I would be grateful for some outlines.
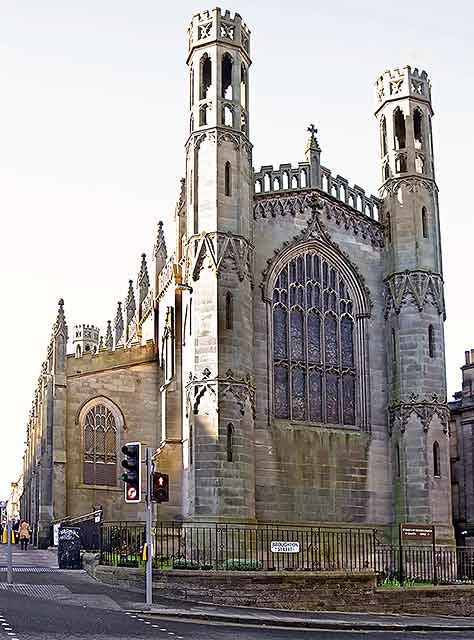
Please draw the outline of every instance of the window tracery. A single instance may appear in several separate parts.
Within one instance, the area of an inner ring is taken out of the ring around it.
[[[355,367],[353,302],[350,291],[338,270],[314,251],[308,250],[303,254],[291,259],[278,275],[273,290],[273,347],[274,415],[278,419],[348,425],[356,425],[356,371]]]
[[[89,410],[85,416],[83,427],[83,476],[84,484],[112,486],[116,485],[117,441],[117,425],[112,411],[103,404],[96,404]]]

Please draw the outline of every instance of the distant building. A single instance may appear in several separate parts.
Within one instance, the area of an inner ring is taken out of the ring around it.
[[[11,488],[10,495],[8,496],[6,509],[8,517],[13,520],[19,519],[20,515],[20,502],[21,496],[23,492],[23,479],[21,476],[18,481],[10,484]]]
[[[106,519],[142,519],[144,512],[124,504],[119,477],[121,444],[137,439],[153,447],[158,468],[170,475],[170,503],[161,507],[161,518],[193,520],[374,525],[392,534],[400,521],[436,523],[439,541],[453,541],[443,323],[445,315],[437,190],[433,158],[431,87],[426,73],[407,67],[384,72],[376,83],[381,186],[377,198],[322,165],[316,129],[311,125],[303,162],[253,170],[250,111],[250,31],[239,16],[217,9],[196,14],[188,31],[189,136],[185,146],[185,176],[171,223],[173,246],[166,248],[161,222],[158,228],[152,278],[143,255],[136,282],[130,281],[126,298],[101,340],[96,328],[79,324],[73,335],[73,354],[65,355],[68,336],[62,300],[30,415],[24,470],[23,514],[38,525],[40,545],[48,544],[52,519],[82,514],[102,505]]]
[[[462,390],[454,394],[454,401],[449,403],[451,413],[450,430],[451,436],[450,441],[452,473],[452,497],[454,521],[457,539],[461,543],[474,544],[474,349],[465,352],[465,364],[461,367],[462,375]]]

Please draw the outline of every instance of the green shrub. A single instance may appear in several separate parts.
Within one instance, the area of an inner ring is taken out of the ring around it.
[[[211,570],[213,569],[213,565],[209,563],[203,563],[200,565],[200,569],[203,570]]]
[[[200,563],[195,561],[184,559],[174,559],[173,561],[172,568],[181,570],[184,569],[195,570],[199,570],[201,567]]]
[[[230,559],[225,561],[218,567],[222,570],[235,571],[258,571],[262,570],[262,563],[259,561],[244,559]]]
[[[381,587],[394,588],[398,588],[402,586],[399,579],[397,577],[393,576],[387,576],[381,581],[380,585]]]

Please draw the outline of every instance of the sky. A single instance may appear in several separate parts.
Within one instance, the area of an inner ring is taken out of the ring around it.
[[[2,455],[0,470],[0,497],[5,497],[20,471],[28,415],[57,310],[58,299],[63,296],[70,335],[74,324],[89,323],[105,329],[106,320],[114,318],[117,301],[125,298],[129,279],[137,277],[142,251],[151,258],[157,220],[170,220],[184,168],[184,147],[188,125],[186,29],[193,14],[208,7],[185,0],[169,3],[158,0],[42,0],[0,0],[0,261],[2,364],[0,371]],[[472,108],[474,97],[474,5],[468,1],[410,0],[383,3],[366,0],[267,2],[245,0],[221,8],[239,12],[252,31],[252,66],[250,70],[250,136],[254,146],[254,166],[302,161],[309,122],[318,125],[323,165],[376,195],[380,180],[378,131],[374,115],[374,83],[383,70],[408,64],[428,70],[433,86],[435,161],[440,200],[447,311],[446,333],[448,397],[460,388],[460,372],[465,350],[474,346],[472,323],[474,308],[470,270],[474,226],[470,198],[473,137]]]

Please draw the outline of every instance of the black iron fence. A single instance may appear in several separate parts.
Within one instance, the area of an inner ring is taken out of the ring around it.
[[[337,529],[328,527],[283,527],[269,524],[253,526],[233,524],[191,524],[161,523],[152,530],[153,563],[156,568],[181,568],[217,570],[306,570],[313,571],[338,570],[357,571],[372,568],[376,539],[374,530],[358,528]],[[142,552],[145,541],[145,526],[137,523],[116,522],[102,524],[101,559],[102,564],[125,566],[139,566],[142,561]]]
[[[371,570],[377,573],[382,583],[443,583],[448,584],[474,582],[474,548],[437,547],[417,545],[399,547],[382,544],[375,529],[361,528],[308,527],[288,526],[202,523],[156,523],[152,530],[153,567],[161,569],[243,570],[256,571],[263,570],[344,571],[353,572]],[[138,567],[143,565],[143,550],[145,542],[145,524],[136,522],[110,522],[100,524],[100,552],[102,565]]]
[[[379,545],[376,550],[376,558],[375,567],[378,574],[389,582],[393,580],[402,583],[411,582],[421,584],[439,584],[474,583],[474,548],[465,547],[431,546],[422,545],[398,546]]]

